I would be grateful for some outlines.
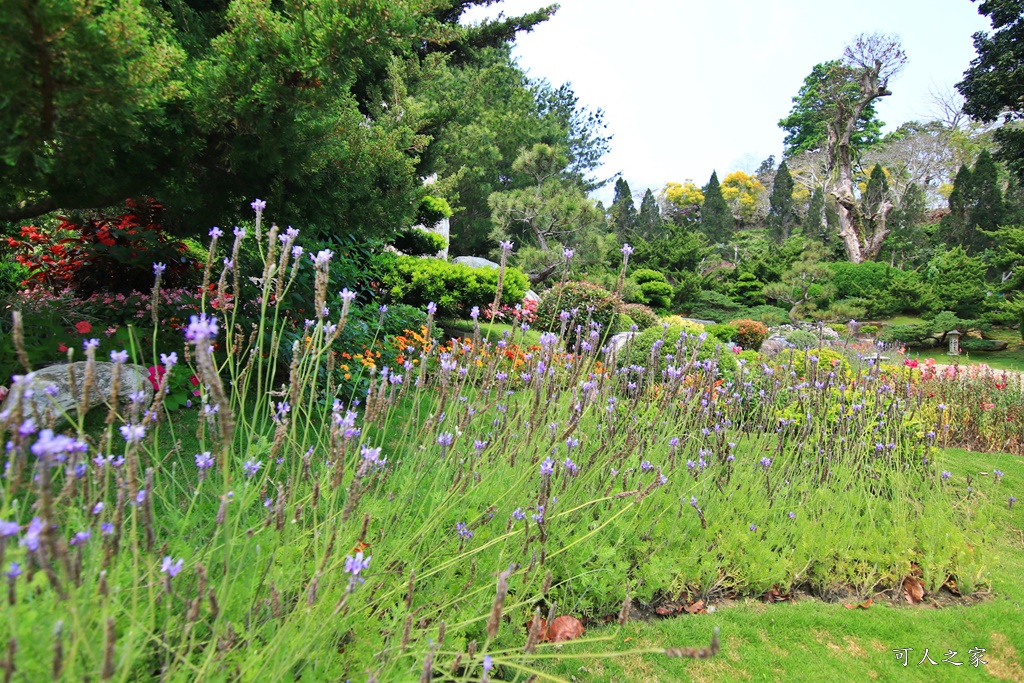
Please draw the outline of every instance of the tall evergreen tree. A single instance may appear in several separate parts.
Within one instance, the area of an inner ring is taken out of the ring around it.
[[[785,160],[784,160],[775,174],[772,190],[769,200],[769,209],[766,221],[768,225],[770,234],[775,241],[780,244],[789,238],[792,226],[795,221],[795,216],[792,197],[794,182]]]
[[[804,236],[810,239],[819,239],[825,234],[825,201],[824,190],[818,186],[813,192],[809,201],[807,214],[803,222]]]
[[[951,246],[964,245],[969,243],[971,229],[969,223],[972,206],[973,189],[972,184],[972,173],[967,165],[963,164],[956,174],[952,190],[948,200],[949,213],[941,219],[942,234],[946,243]]]
[[[726,243],[731,239],[734,229],[734,218],[727,202],[723,197],[716,170],[712,175],[707,185],[703,188],[704,202],[701,208],[700,228],[712,243]]]
[[[651,240],[661,232],[663,219],[660,214],[660,210],[652,190],[648,188],[643,197],[637,220],[637,226],[636,230],[640,237],[646,240]]]
[[[977,253],[991,246],[991,238],[982,231],[995,231],[1003,222],[1005,207],[996,164],[988,150],[983,150],[976,161],[972,174],[973,201],[969,217],[969,224],[972,230],[970,243],[966,247],[970,253]]]
[[[909,262],[913,266],[920,265],[930,257],[930,239],[924,228],[929,216],[926,195],[919,185],[910,182],[899,203],[889,216],[889,225],[892,232],[886,241],[885,252],[892,263],[902,268]]]
[[[637,215],[630,188],[627,181],[620,177],[615,184],[613,202],[610,211],[610,221],[619,237],[628,238],[636,228],[637,220]]]

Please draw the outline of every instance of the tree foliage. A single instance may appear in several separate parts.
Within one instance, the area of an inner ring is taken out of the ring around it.
[[[793,197],[794,183],[785,159],[775,173],[769,203],[769,209],[766,221],[771,237],[775,242],[780,244],[789,238],[792,227],[796,220]]]
[[[713,243],[726,243],[731,239],[735,226],[732,211],[723,195],[722,188],[718,179],[717,172],[713,172],[708,183],[702,190],[704,198],[700,213],[700,231]]]
[[[983,0],[979,5],[979,13],[991,19],[993,33],[979,32],[973,36],[976,55],[963,79],[956,87],[965,99],[964,111],[970,116],[985,122],[992,122],[1002,117],[1007,124],[1024,118],[1024,0]],[[1005,125],[995,132],[995,139],[999,146],[999,157],[1019,178],[1024,181],[1024,131],[1018,126]]]
[[[856,98],[859,87],[857,80],[844,63],[838,60],[816,64],[793,99],[793,106],[788,116],[777,124],[787,132],[783,148],[787,157],[810,151],[826,150],[828,138],[828,123],[833,116],[834,100],[837,94],[849,98]],[[857,149],[865,149],[881,140],[884,123],[879,120],[874,106],[870,103],[861,110],[856,119],[855,128],[851,134],[851,142]]]
[[[721,191],[723,197],[729,205],[735,220],[742,224],[751,224],[757,216],[760,197],[764,191],[764,186],[757,178],[742,171],[735,171],[728,174],[721,184]]]

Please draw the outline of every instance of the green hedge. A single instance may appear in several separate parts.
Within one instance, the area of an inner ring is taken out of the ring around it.
[[[492,304],[495,296],[499,270],[490,268],[474,268],[461,264],[454,264],[438,259],[397,256],[383,276],[383,296],[387,301],[422,307],[433,301],[437,305],[438,315],[446,317],[466,317],[475,305],[482,311]],[[513,305],[522,301],[529,285],[528,277],[516,268],[506,268],[502,298],[502,304]]]

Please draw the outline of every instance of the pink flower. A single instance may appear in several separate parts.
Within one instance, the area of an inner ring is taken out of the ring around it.
[[[916,359],[905,359],[904,364],[906,367],[913,368],[917,368],[919,365],[919,361]]]
[[[159,389],[159,383],[166,371],[165,367],[159,366],[150,366],[148,369],[148,378],[155,391]]]

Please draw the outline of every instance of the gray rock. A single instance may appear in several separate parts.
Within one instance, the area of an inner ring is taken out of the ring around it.
[[[777,355],[788,345],[784,338],[773,336],[763,342],[759,351],[769,357],[773,357]]]
[[[463,256],[452,258],[452,263],[465,265],[474,268],[487,268],[500,269],[500,264],[481,257]]]
[[[636,333],[628,331],[622,332],[613,335],[609,338],[607,346],[617,355],[622,349],[630,338]]]
[[[523,298],[524,301],[540,301],[540,297],[537,293],[532,290],[527,290]]]
[[[83,386],[85,381],[86,361],[72,363],[74,382],[73,387],[66,364],[52,365],[29,374],[20,382],[12,384],[9,394],[0,409],[4,411],[15,408],[20,401],[24,418],[35,416],[38,424],[48,424],[50,417],[55,417],[57,425],[65,420],[65,414],[72,415],[77,413]],[[148,377],[148,369],[142,365],[125,364],[121,368],[118,398],[120,405],[129,404],[129,394],[142,390],[147,406],[153,397],[153,389]],[[93,381],[88,400],[87,410],[108,402],[113,384],[113,362],[96,362]]]

